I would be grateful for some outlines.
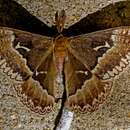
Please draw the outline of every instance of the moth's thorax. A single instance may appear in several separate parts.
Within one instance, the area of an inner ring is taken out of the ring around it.
[[[63,68],[63,65],[66,54],[66,50],[67,38],[66,38],[61,35],[60,35],[54,39],[54,54],[56,66],[59,73],[61,73]]]

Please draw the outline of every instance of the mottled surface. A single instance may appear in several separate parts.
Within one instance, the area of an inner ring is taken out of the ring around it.
[[[91,114],[87,114],[83,115],[79,114],[76,114],[73,120],[70,130],[126,130],[130,130],[130,79],[129,81],[130,75],[130,67],[129,67],[119,76],[118,76],[114,82],[114,85],[112,95],[108,99],[99,109],[99,110]],[[14,90],[13,87],[14,82],[8,79],[7,76],[0,72],[0,126],[0,130],[12,130],[10,129],[17,130],[51,130],[54,126],[54,121],[58,111],[60,104],[57,105],[56,111],[44,116],[41,116],[32,112],[25,106],[21,103]],[[54,15],[57,10],[65,9],[67,13],[68,18],[65,26],[69,26],[76,22],[88,14],[96,11],[109,4],[113,2],[119,1],[121,0],[103,0],[105,1],[99,0],[77,0],[75,3],[75,0],[67,1],[69,0],[64,0],[60,1],[56,0],[52,1],[53,0],[14,0],[17,1],[27,9],[32,14],[36,16],[41,20],[50,25],[54,24]]]

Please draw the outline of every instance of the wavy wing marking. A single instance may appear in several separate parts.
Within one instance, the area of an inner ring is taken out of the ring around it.
[[[109,94],[111,90],[112,86],[112,81],[115,76],[120,74],[123,70],[125,68],[128,66],[130,58],[129,59],[130,43],[130,27],[118,27],[120,28],[115,28],[107,30],[100,31],[93,33],[83,35],[71,38],[70,39],[70,44],[68,44],[68,54],[65,63],[65,68],[64,72],[65,72],[66,87],[68,99],[67,98],[66,105],[67,107],[73,110],[77,110],[81,112],[93,111],[97,109],[99,106],[99,104],[103,103],[103,102]],[[90,77],[88,78],[89,77],[84,78],[83,76],[79,76],[76,72],[77,72],[77,68],[76,67],[80,65],[79,64],[85,67],[79,71],[82,72],[85,76],[89,72]],[[74,60],[71,59],[72,55]],[[77,81],[81,82],[80,83],[79,85]],[[86,72],[87,69],[87,73]]]
[[[93,72],[97,74],[100,78],[105,80],[114,78],[117,74],[118,75],[129,65],[130,61],[130,27],[120,27],[120,28],[113,30],[111,37],[112,41],[113,40],[114,45],[106,54],[105,53],[103,57],[99,59],[99,61],[97,65],[93,71]]]
[[[21,31],[7,28],[0,28],[0,69],[5,73],[12,79],[13,79],[19,83],[14,87],[17,91],[19,96],[21,97],[21,101],[25,104],[32,110],[41,114],[43,114],[47,112],[50,112],[54,104],[54,100],[55,100],[53,95],[55,74],[55,70],[52,52],[52,42],[51,38],[41,36]],[[51,76],[53,80],[49,80],[49,76]]]

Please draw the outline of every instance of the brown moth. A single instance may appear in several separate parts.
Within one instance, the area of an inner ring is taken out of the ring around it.
[[[58,77],[63,77],[64,85],[66,93],[66,100],[64,104],[69,109],[83,112],[92,111],[96,110],[100,104],[104,101],[109,94],[112,87],[112,80],[118,75],[129,65],[130,59],[130,26],[120,27],[108,29],[87,34],[84,34],[72,37],[65,37],[62,33],[66,17],[64,9],[60,13],[56,13],[56,26],[59,34],[54,37],[50,37],[34,34],[27,32],[5,27],[0,27],[0,69],[5,73],[12,79],[19,82],[15,87],[19,96],[21,97],[22,102],[28,106],[31,110],[39,113],[44,114],[51,111],[58,97],[57,94],[57,89],[55,85],[56,81]]]

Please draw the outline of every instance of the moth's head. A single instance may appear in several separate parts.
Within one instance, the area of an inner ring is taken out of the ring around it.
[[[57,11],[55,15],[56,29],[57,27],[58,33],[61,33],[63,30],[66,18],[66,15],[65,10],[61,10],[61,12],[59,12]]]

